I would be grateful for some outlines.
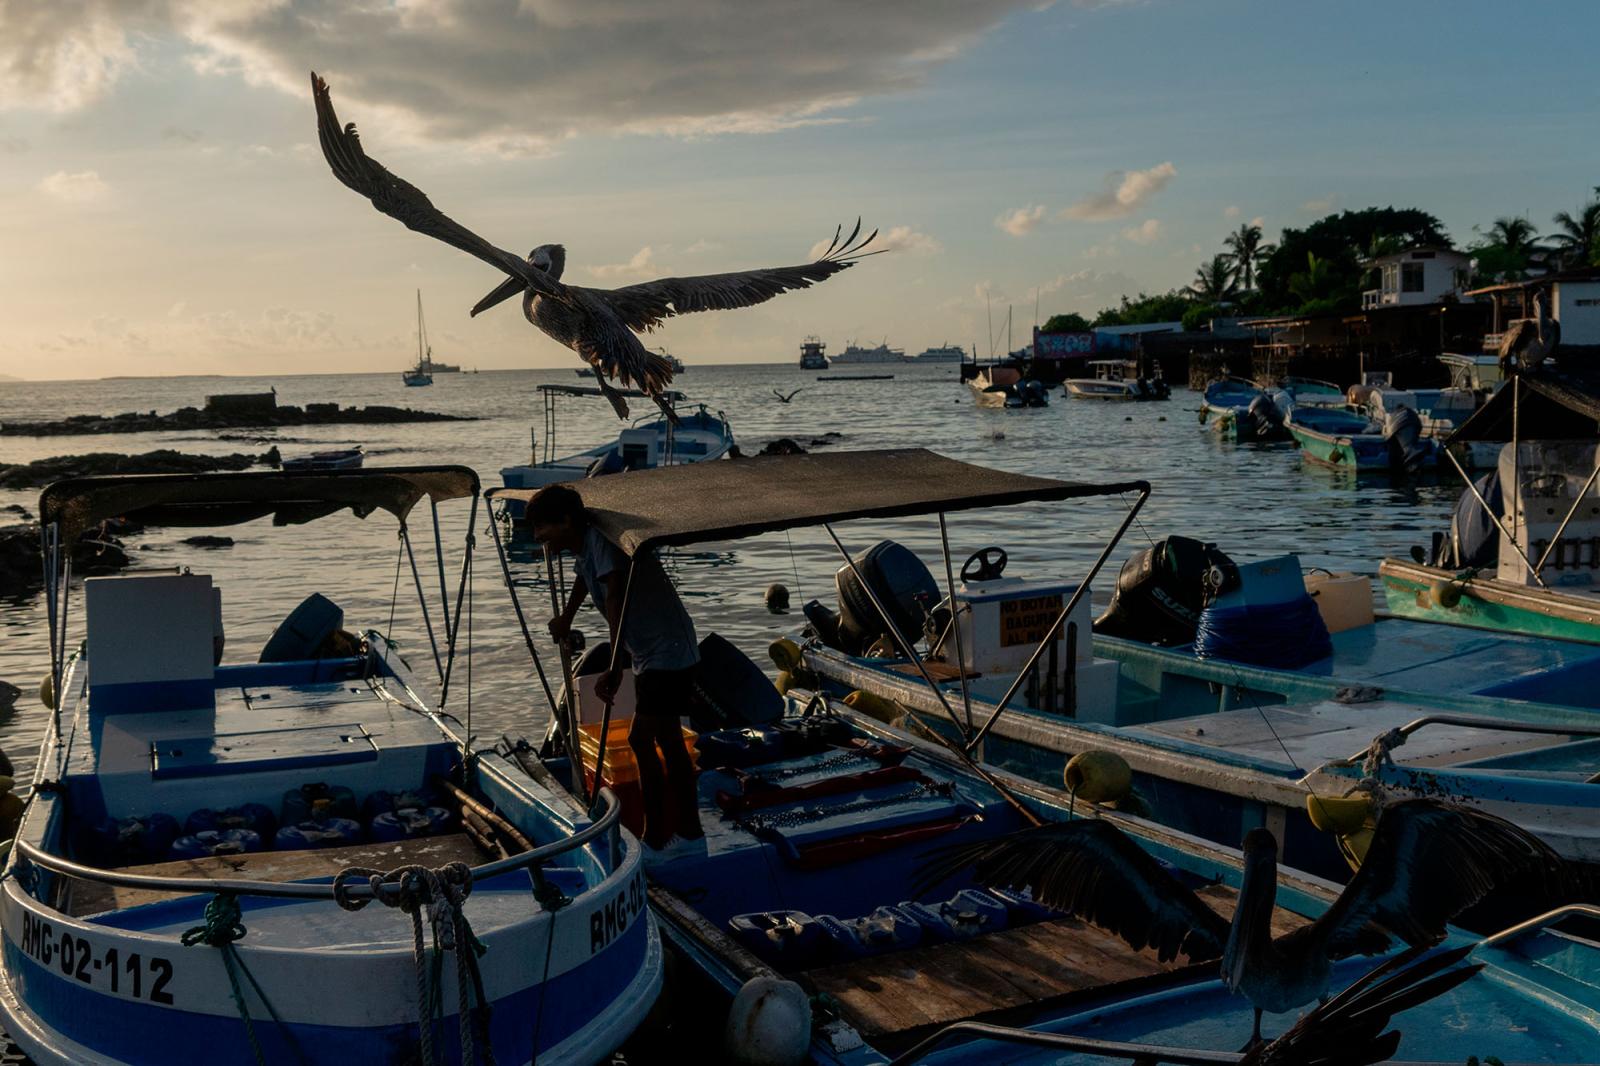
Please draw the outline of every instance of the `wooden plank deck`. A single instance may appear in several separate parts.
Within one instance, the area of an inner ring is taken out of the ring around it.
[[[484,860],[483,853],[464,832],[406,841],[290,851],[269,851],[222,857],[208,857],[124,868],[119,872],[147,875],[288,882],[334,876],[344,869],[354,866],[384,870],[415,864],[434,869],[456,860],[473,865]],[[74,879],[70,880],[62,908],[68,915],[81,916],[131,907],[189,893],[123,887]]]
[[[804,976],[819,992],[827,992],[840,1004],[847,1019],[869,1039],[908,1033],[1073,993],[1152,976],[1182,966],[1183,960],[1162,964],[1151,949],[1136,952],[1118,937],[1074,919],[1066,918],[1017,927],[962,941],[914,949],[810,970]],[[1225,917],[1232,916],[1237,892],[1224,886],[1208,886],[1197,893]],[[1273,930],[1278,935],[1307,922],[1304,918],[1279,908],[1274,915]]]

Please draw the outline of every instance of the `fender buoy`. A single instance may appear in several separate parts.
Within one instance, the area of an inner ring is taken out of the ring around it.
[[[1077,753],[1067,762],[1062,778],[1067,789],[1078,797],[1093,803],[1115,803],[1128,796],[1132,788],[1132,771],[1128,763],[1120,756],[1106,751],[1091,750]]]
[[[1452,581],[1436,581],[1429,584],[1429,598],[1437,606],[1444,609],[1453,609],[1459,604],[1462,594],[1462,587],[1460,583]]]
[[[1308,815],[1315,828],[1335,836],[1341,853],[1353,870],[1359,870],[1373,838],[1376,825],[1377,807],[1369,796],[1326,797],[1308,794],[1306,801]]]
[[[56,706],[52,675],[47,673],[42,679],[39,688],[39,699],[48,708],[54,710]]]
[[[905,715],[905,709],[895,701],[867,691],[857,689],[848,694],[842,702],[847,706],[863,713],[885,724],[893,724]]]
[[[802,664],[803,660],[802,652],[799,646],[794,640],[787,638],[782,638],[769,645],[768,652],[770,658],[780,670],[793,671]]]
[[[812,1023],[810,1002],[804,990],[794,982],[771,976],[750,978],[738,991],[731,1006],[725,1031],[724,1048],[729,1061],[746,1066],[795,1066],[804,1061],[809,1049]]]

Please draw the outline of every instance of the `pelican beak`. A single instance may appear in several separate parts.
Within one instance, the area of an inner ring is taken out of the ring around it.
[[[508,276],[504,281],[479,301],[471,310],[471,316],[475,316],[484,311],[525,290],[527,284],[521,279],[514,276]]]

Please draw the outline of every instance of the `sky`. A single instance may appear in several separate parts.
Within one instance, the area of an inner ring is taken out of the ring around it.
[[[1004,348],[1008,309],[1019,346],[1039,313],[1094,312],[1127,294],[1182,287],[1238,224],[1258,219],[1269,239],[1336,209],[1394,205],[1432,211],[1460,246],[1501,215],[1525,215],[1543,229],[1557,210],[1575,211],[1600,183],[1600,83],[1591,72],[1600,5],[1588,0],[1543,3],[1237,0],[435,0],[0,0],[0,374],[28,378],[397,370],[416,356],[415,291],[421,290],[435,358],[481,369],[572,366],[577,357],[527,325],[513,300],[474,320],[466,312],[498,279],[489,266],[387,219],[333,179],[316,145],[308,71],[327,77],[341,119],[358,123],[366,150],[462,224],[519,254],[547,241],[567,246],[567,282],[606,288],[661,277],[800,263],[858,215],[888,249],[819,286],[749,309],[678,317],[647,339],[691,363],[791,361],[808,333],[838,350],[847,343]]]

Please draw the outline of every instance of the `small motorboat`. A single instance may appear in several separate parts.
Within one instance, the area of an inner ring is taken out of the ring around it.
[[[1360,473],[1415,474],[1434,467],[1439,459],[1440,447],[1435,439],[1422,436],[1421,418],[1414,409],[1402,407],[1394,411],[1381,423],[1363,413],[1329,406],[1301,406],[1297,404],[1288,413],[1285,424],[1307,460],[1320,466]]]
[[[1143,401],[1170,399],[1170,388],[1162,377],[1158,366],[1153,376],[1147,377],[1142,374],[1140,361],[1132,359],[1089,360],[1085,365],[1095,372],[1094,378],[1070,378],[1063,382],[1067,395],[1075,399],[1086,399],[1120,401]]]
[[[430,466],[357,471],[89,477],[55,483],[40,495],[52,625],[49,711],[30,791],[0,884],[6,963],[0,974],[0,1025],[32,1062],[47,1066],[173,1063],[341,1065],[373,1056],[396,1062],[605,1062],[648,1013],[662,983],[661,943],[647,908],[640,844],[621,829],[614,793],[581,812],[507,750],[475,747],[471,724],[471,639],[470,531],[452,604],[435,620],[414,561],[412,571],[438,677],[415,679],[389,633],[345,629],[343,610],[316,592],[282,621],[262,648],[225,661],[222,593],[207,574],[145,569],[81,582],[81,634],[67,628],[71,547],[108,517],[125,516],[152,527],[226,525],[262,519],[289,526],[384,510],[400,522],[399,560],[411,553],[406,521],[416,507],[471,500],[471,531],[480,497],[477,475],[462,466]],[[233,610],[260,606],[260,596],[240,596]]]
[[[1211,425],[1214,431],[1224,439],[1238,441],[1276,441],[1289,439],[1282,412],[1273,394],[1250,381],[1240,378],[1229,377],[1213,382],[1206,388],[1200,411],[1200,423]]]
[[[1000,364],[978,368],[966,383],[973,392],[975,400],[980,406],[1012,408],[1048,406],[1048,391],[1042,383],[1034,379],[1024,378],[1022,370],[1015,366]]]
[[[288,458],[282,461],[282,470],[289,472],[324,471],[360,469],[364,461],[364,448],[358,445],[352,448],[327,450],[311,453],[307,455]]]
[[[1302,407],[1319,407],[1344,408],[1347,402],[1346,391],[1334,383],[1317,379],[1301,377],[1289,377],[1284,381],[1283,389],[1288,395],[1291,405]]]

